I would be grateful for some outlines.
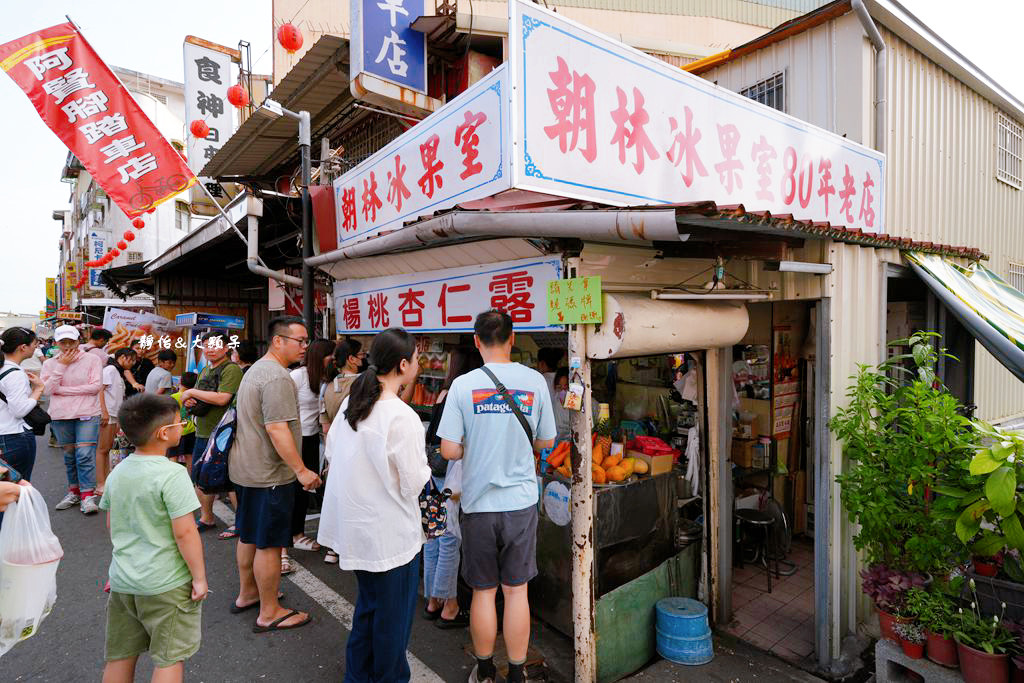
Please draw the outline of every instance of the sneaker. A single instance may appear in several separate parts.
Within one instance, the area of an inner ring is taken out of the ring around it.
[[[64,498],[55,505],[55,510],[66,510],[81,502],[79,495],[69,491]]]
[[[468,683],[494,683],[494,678],[486,678],[484,679],[478,678],[478,665],[474,665],[468,679]]]
[[[80,508],[82,513],[88,515],[97,513],[99,509],[96,496],[90,496],[81,501],[81,505]]]

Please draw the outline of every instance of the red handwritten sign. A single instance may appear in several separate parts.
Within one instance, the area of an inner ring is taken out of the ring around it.
[[[65,23],[35,32],[0,46],[0,65],[26,94],[43,120],[81,162],[104,191],[129,216],[136,216],[169,199],[194,184],[196,179],[181,156],[166,140],[109,68],[72,24]]]

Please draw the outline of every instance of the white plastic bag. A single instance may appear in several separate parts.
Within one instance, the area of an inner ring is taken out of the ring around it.
[[[35,634],[44,618],[51,612],[56,600],[56,573],[63,551],[57,537],[52,533],[46,504],[41,494],[34,487],[28,486],[21,491],[18,502],[10,504],[4,513],[0,534],[0,657],[18,642]]]

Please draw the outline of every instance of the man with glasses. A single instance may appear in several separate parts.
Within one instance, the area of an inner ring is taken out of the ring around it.
[[[198,461],[205,451],[210,437],[237,393],[243,376],[242,370],[229,360],[229,336],[222,332],[210,332],[203,336],[202,347],[208,364],[200,374],[195,387],[182,392],[181,398],[184,406],[195,418],[196,437],[191,462]],[[216,519],[213,512],[213,506],[216,496],[206,494],[197,488],[201,509],[198,525],[200,532],[216,528]],[[191,470],[191,463],[185,463]]]
[[[253,627],[254,634],[297,628],[311,622],[310,614],[282,607],[278,600],[283,548],[292,547],[291,522],[296,479],[305,490],[312,491],[321,485],[320,477],[304,465],[300,452],[301,438],[297,391],[287,368],[304,358],[309,338],[301,317],[282,317],[271,320],[268,330],[270,344],[268,353],[248,369],[238,391],[236,436],[229,455],[229,478],[234,483],[238,502],[235,524],[239,539],[236,557],[240,578],[240,589],[234,605],[234,612],[258,607],[259,613]]]

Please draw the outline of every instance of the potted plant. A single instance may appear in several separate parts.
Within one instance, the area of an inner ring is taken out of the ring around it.
[[[1015,642],[1015,636],[1002,621],[1002,615],[983,616],[977,605],[974,581],[972,578],[969,583],[973,599],[968,610],[959,609],[955,637],[957,644],[961,670],[966,683],[991,683],[997,681],[1007,681],[1009,677],[1009,653]]]
[[[894,626],[894,630],[900,641],[901,647],[905,655],[913,659],[920,659],[924,657],[925,639],[924,629],[918,624],[912,623],[899,623]]]
[[[972,567],[978,575],[991,578],[997,576],[1002,565],[1002,549],[998,552],[989,556],[978,554],[972,554]],[[971,547],[973,552],[974,546]]]
[[[956,597],[960,593],[962,578],[957,578],[948,582],[936,582],[927,590],[913,587],[907,594],[907,610],[924,629],[926,640],[926,653],[929,660],[944,666],[954,668],[958,666],[957,646],[952,637],[956,627]]]
[[[925,586],[926,580],[922,574],[901,572],[883,565],[876,565],[861,572],[863,593],[873,600],[877,610],[882,637],[892,640],[898,640],[893,628],[895,624],[911,622],[912,618],[908,611],[908,594],[912,588]]]

